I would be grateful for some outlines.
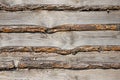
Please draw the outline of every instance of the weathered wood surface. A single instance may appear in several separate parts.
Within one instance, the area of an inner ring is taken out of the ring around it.
[[[114,69],[106,70],[97,69],[91,70],[84,70],[80,71],[72,70],[60,70],[56,69],[52,70],[50,69],[46,69],[48,70],[28,70],[30,71],[26,70],[21,70],[6,72],[8,71],[0,72],[1,77],[0,75],[0,80],[57,80],[55,79],[60,80],[97,80],[95,79],[100,80],[120,80],[120,75],[119,77],[120,71],[120,70],[112,70]]]
[[[29,33],[53,33],[58,32],[73,31],[120,31],[120,24],[110,24],[112,25],[108,24],[89,24],[87,25],[83,24],[85,25],[79,24],[75,24],[77,25],[73,24],[75,25],[69,24],[68,25],[64,25],[58,26],[51,28],[44,27],[38,26],[0,26],[0,32],[3,33],[26,33],[24,32]]]
[[[24,10],[36,10],[40,9],[49,10],[79,10],[84,11],[95,10],[99,11],[97,10],[119,10],[120,8],[120,1],[118,0],[113,0],[115,1],[111,0],[43,0],[45,1],[41,0],[33,0],[35,1],[27,0],[0,0],[0,6],[1,4],[0,9],[3,10],[15,11],[18,10],[16,11],[21,10],[19,11]]]
[[[83,12],[75,11],[77,12],[70,11],[72,12],[66,11],[36,11],[32,12],[34,11],[30,11],[14,12],[9,12],[1,11],[0,14],[0,25],[13,25],[11,26],[16,25],[38,25],[42,27],[43,26],[50,28],[54,28],[52,27],[68,24],[119,24],[120,22],[120,11],[113,11],[109,13],[105,12],[106,11],[97,12],[93,11],[89,12]]]
[[[109,51],[105,51],[104,53],[104,51],[100,53],[98,52],[81,52],[75,55],[69,55],[63,56],[65,55],[60,55],[52,53],[51,54],[41,53],[36,53],[32,52],[34,53],[22,52],[23,53],[19,52],[4,52],[0,54],[0,61],[4,61],[4,65],[8,63],[5,61],[14,61],[13,64],[15,68],[14,69],[18,68],[23,69],[27,68],[28,69],[56,69],[54,68],[61,69],[76,69],[80,70],[85,69],[97,69],[95,68],[100,69],[98,68],[105,69],[120,69],[120,52]],[[8,67],[10,67],[9,65]]]
[[[0,71],[3,70],[10,70],[15,68],[15,66],[13,60],[9,61],[2,60],[1,62],[0,60]]]
[[[23,69],[27,69],[25,68],[30,69],[54,69],[55,68],[60,69],[64,68],[65,69],[72,69],[76,70],[77,68],[77,70],[88,69],[120,69],[120,63],[114,62],[94,62],[86,61],[88,62],[83,61],[85,62],[79,61],[74,61],[73,63],[71,62],[72,63],[68,62],[59,61],[49,60],[28,60],[30,61],[27,60],[25,61],[20,61],[18,65],[18,68]]]
[[[45,57],[47,58],[42,57],[38,58],[40,57],[30,58],[24,58],[21,60],[20,61],[18,64],[18,68],[23,69],[27,68],[30,69],[51,69],[56,68],[61,69],[65,68],[63,69],[79,69],[77,70],[86,69],[100,69],[98,68],[103,69],[120,69],[120,54],[114,53],[116,54],[112,53],[108,54],[103,54],[103,55],[94,53],[90,55],[91,54],[86,53],[88,54],[83,55],[85,54],[79,54],[74,56],[74,55],[63,56],[59,56]]]
[[[32,34],[33,33],[16,33],[18,34],[14,33],[0,33],[0,47],[15,46],[37,46],[35,47],[44,46],[57,47],[63,49],[72,49],[80,46],[89,45],[104,45],[102,46],[107,45],[120,45],[120,32],[118,31],[95,31],[91,32],[91,31],[82,32],[78,32],[72,31],[74,32],[60,32],[53,34],[36,33]]]
[[[101,45],[102,46],[98,45],[100,46],[94,45],[90,45],[92,46],[81,46],[71,49],[67,50],[69,49],[63,49],[56,47],[50,47],[46,46],[48,47],[42,46],[37,47],[35,46],[11,46],[7,47],[9,46],[5,47],[1,47],[0,50],[1,54],[3,52],[32,52],[41,53],[39,52],[46,53],[55,53],[63,55],[73,54],[74,55],[78,53],[79,52],[95,52],[110,51],[120,51],[120,46],[118,45],[109,45],[105,46]]]
[[[57,80],[113,80],[120,80],[120,22],[120,0],[0,0],[0,80]]]

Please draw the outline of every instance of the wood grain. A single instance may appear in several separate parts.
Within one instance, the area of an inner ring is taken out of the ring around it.
[[[52,34],[37,33],[31,34],[33,33],[9,33],[11,34],[7,33],[0,33],[0,47],[15,46],[33,46],[40,47],[41,46],[45,47],[43,46],[53,47],[57,47],[63,49],[71,49],[81,46],[90,45],[88,46],[93,45],[104,45],[102,46],[109,45],[120,45],[120,34],[119,36],[120,32],[118,31],[92,31],[94,32],[89,31],[83,32],[78,32],[75,31],[71,32],[60,32]]]
[[[105,79],[112,80],[119,80],[120,78],[119,73],[120,75],[120,71],[119,69],[117,70],[109,69],[111,70],[100,70],[102,69],[82,70],[83,71],[79,70],[67,70],[61,69],[63,70],[58,69],[60,70],[56,69],[52,70],[50,69],[44,70],[45,69],[41,70],[20,70],[14,71],[0,72],[1,78],[0,76],[0,80],[42,80],[40,79],[47,80],[57,80],[55,79],[60,80],[97,80],[95,79],[100,80],[107,80]]]
[[[0,14],[0,25],[7,25],[11,26],[18,25],[20,26],[24,25],[31,26],[31,25],[44,27],[44,26],[48,28],[52,28],[56,26],[64,25],[69,24],[119,24],[120,22],[120,11],[113,11],[108,14],[106,11],[102,11],[98,12],[94,11],[88,12],[84,12],[74,11],[76,12],[70,11],[72,12],[66,11],[30,11],[14,12],[7,12],[1,11]]]
[[[120,61],[120,54],[119,54],[120,52],[114,51],[102,51],[101,53],[97,52],[79,52],[78,54],[74,55],[70,54],[70,55],[63,56],[65,55],[60,55],[52,53],[50,54],[43,53],[39,53],[31,52],[33,53],[25,52],[2,52],[0,55],[0,61],[4,60],[9,61],[15,61],[13,62],[16,68],[17,68],[26,69],[24,68],[30,69],[28,68],[33,69],[46,69],[50,68],[54,69],[58,68],[56,69],[77,69],[81,70],[86,69],[93,69],[97,68],[98,70],[98,68],[105,69],[119,69],[120,67],[119,65]],[[6,63],[5,61],[4,63]]]
[[[33,0],[35,1],[27,0],[23,1],[25,0],[0,0],[0,6],[1,4],[0,8],[1,10],[14,11],[30,10],[39,10],[37,9],[42,10],[40,9],[47,10],[73,10],[88,11],[93,10],[93,11],[97,10],[95,11],[102,10],[120,10],[120,1],[118,0],[113,0],[115,1],[111,0],[44,0],[46,1],[40,0]]]
[[[9,61],[2,60],[1,62],[0,60],[0,70],[11,70],[15,68],[15,66],[13,60]]]

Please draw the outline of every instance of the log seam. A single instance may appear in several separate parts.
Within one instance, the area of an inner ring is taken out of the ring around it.
[[[120,31],[120,25],[118,24],[90,24],[86,25],[74,24],[68,24],[64,25],[56,26],[52,28],[43,27],[39,26],[0,26],[0,33],[49,33],[47,34],[59,32],[70,31]]]
[[[91,61],[93,62],[89,61],[88,62],[84,61],[75,61],[74,63],[72,62],[61,61],[49,60],[32,60],[24,61],[26,60],[21,60],[18,64],[18,69],[27,69],[25,68],[32,69],[71,69],[76,70],[77,68],[77,70],[92,69],[120,69],[120,63],[118,62],[119,63],[113,62],[97,62]]]
[[[78,53],[79,52],[92,52],[97,51],[95,52],[108,51],[120,51],[120,46],[118,45],[109,45],[105,46],[101,45],[87,45],[85,46],[80,46],[73,49],[71,49],[67,50],[56,47],[44,46],[37,47],[33,46],[32,47],[28,46],[15,46],[11,47],[13,46],[9,47],[1,47],[0,49],[0,53],[5,52],[34,52],[39,53],[40,52],[51,53],[55,53],[63,55],[73,54],[74,55]]]
[[[112,5],[106,6],[102,5],[90,6],[83,6],[77,7],[72,5],[68,5],[62,4],[64,5],[60,4],[55,4],[57,5],[53,4],[40,4],[36,5],[38,4],[34,5],[26,5],[22,6],[20,5],[16,5],[12,6],[0,3],[0,10],[11,11],[24,11],[28,10],[26,11],[30,10],[28,11],[33,10],[43,10],[58,11],[66,11],[64,10],[71,11],[101,11],[116,10],[120,10],[120,5]]]

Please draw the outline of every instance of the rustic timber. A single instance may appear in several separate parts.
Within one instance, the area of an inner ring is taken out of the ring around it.
[[[57,80],[113,80],[120,80],[120,22],[120,0],[0,0],[0,80]]]
[[[0,33],[22,33],[26,32],[35,33],[39,32],[42,33],[48,33],[46,32],[47,28],[43,27],[35,26],[0,26]]]
[[[120,11],[112,11],[109,13],[105,12],[107,11],[103,11],[97,12],[99,11],[84,12],[74,11],[76,12],[72,11],[71,12],[69,11],[45,11],[41,10],[43,11],[25,11],[11,12],[1,11],[0,14],[0,25],[17,26],[25,26],[23,25],[32,26],[39,26],[44,27],[44,26],[48,28],[52,28],[56,26],[64,25],[68,24],[72,25],[71,24],[75,25],[73,24],[119,24],[120,22]]]
[[[38,52],[40,53],[32,52],[4,52],[0,53],[0,61],[5,60],[9,61],[14,60],[16,66],[17,68],[18,63],[21,59],[24,60],[32,60],[30,59],[39,60],[49,60],[64,61],[71,61],[71,62],[76,60],[88,62],[86,61],[96,62],[100,62],[98,61],[103,62],[120,62],[120,51],[102,51],[100,52],[78,52],[78,54],[74,55],[71,54],[67,55],[61,55],[53,53],[48,54],[44,52]]]
[[[33,0],[35,1],[27,0],[13,0],[15,1],[11,0],[0,0],[0,8],[1,10],[12,11],[16,11],[31,10],[72,10],[87,11],[98,11],[113,10],[120,10],[120,1],[118,0],[98,0],[100,1],[96,0],[53,0],[55,1],[51,0],[44,0],[46,1],[40,0]]]
[[[114,62],[89,62],[91,61],[86,62],[84,62],[86,61],[82,62],[78,60],[78,61],[71,62],[67,61],[69,62],[61,61],[47,60],[31,60],[27,61],[29,60],[24,61],[26,60],[21,60],[18,65],[18,68],[23,69],[27,68],[32,69],[51,69],[55,68],[62,69],[62,68],[67,69],[120,69],[120,63]]]
[[[10,70],[15,69],[15,66],[13,60],[11,61],[0,61],[0,71],[3,70]]]
[[[82,24],[84,25],[80,24],[75,24],[77,25],[73,24],[75,25],[71,24],[67,24],[67,25],[56,26],[52,28],[43,27],[39,26],[0,26],[0,33],[26,33],[24,32],[29,33],[53,33],[58,32],[73,31],[111,31],[109,30],[114,31],[120,31],[120,25],[118,24],[87,24],[89,25]]]
[[[79,52],[92,52],[97,51],[95,52],[108,51],[120,51],[120,46],[118,45],[112,45],[104,46],[100,45],[102,46],[98,46],[92,45],[94,46],[82,46],[72,49],[67,50],[55,47],[29,47],[31,46],[27,47],[28,46],[22,47],[23,46],[19,47],[15,46],[16,47],[1,47],[0,50],[1,54],[3,52],[35,52],[39,53],[40,52],[51,53],[55,53],[64,55],[73,54],[77,54]]]
[[[49,54],[43,53],[38,53],[32,52],[34,53],[26,52],[2,52],[0,55],[0,61],[4,60],[9,61],[13,61],[14,65],[15,65],[15,69],[14,70],[18,69],[19,67],[17,66],[21,66],[22,67],[22,64],[24,64],[28,66],[30,62],[30,65],[33,66],[32,69],[34,68],[35,69],[39,69],[43,68],[45,69],[49,68],[56,69],[56,68],[61,69],[72,69],[71,65],[72,67],[73,65],[73,69],[77,69],[77,66],[81,68],[78,68],[78,69],[82,69],[83,70],[84,68],[80,67],[81,66],[80,65],[84,64],[86,65],[90,63],[91,65],[95,66],[95,64],[97,64],[96,66],[101,64],[102,66],[102,67],[99,67],[102,68],[102,70],[105,65],[102,64],[105,64],[109,66],[111,65],[109,64],[115,64],[111,66],[115,66],[115,67],[113,68],[118,69],[119,68],[114,68],[116,67],[117,67],[118,63],[120,63],[120,54],[119,54],[120,52],[114,51],[102,51],[101,53],[97,52],[79,52],[79,54],[73,55],[69,54],[71,55],[65,55],[67,56],[55,54],[53,53]],[[90,69],[92,68],[88,67],[86,68],[85,69]],[[28,69],[29,69],[29,67],[25,67]],[[110,69],[110,67],[109,67],[106,69]],[[70,66],[67,67],[67,65],[68,65]],[[25,69],[25,68],[21,68],[23,69]],[[44,66],[47,65],[49,66]],[[84,65],[82,66],[85,67]],[[5,61],[4,63],[6,63]],[[54,66],[53,64],[54,64],[55,64]],[[53,66],[52,68],[52,64]],[[100,68],[98,67],[96,67],[98,68]],[[66,65],[66,68],[65,66]],[[55,66],[57,67],[54,67]],[[114,67],[111,67],[112,68]]]
[[[42,80],[40,79],[47,80],[57,80],[55,79],[60,80],[97,80],[95,79],[100,80],[107,80],[105,79],[112,80],[119,80],[120,78],[119,73],[120,75],[120,71],[119,69],[117,70],[112,69],[106,70],[97,69],[85,70],[72,70],[56,69],[42,69],[44,70],[38,69],[40,70],[22,70],[10,71],[6,71],[0,72],[0,80]]]
[[[104,45],[102,46],[109,45],[114,45],[119,46],[120,44],[120,32],[118,31],[91,31],[93,32],[89,31],[73,31],[71,32],[59,32],[52,34],[36,33],[32,34],[34,33],[16,33],[18,34],[14,33],[0,33],[0,47],[7,47],[11,46],[13,47],[18,46],[22,47],[23,46],[33,46],[40,47],[45,46],[52,47],[56,47],[60,48],[64,50],[65,49],[73,49],[77,47],[87,45],[89,46],[94,45],[92,46],[97,45]],[[37,52],[37,49],[36,50]]]

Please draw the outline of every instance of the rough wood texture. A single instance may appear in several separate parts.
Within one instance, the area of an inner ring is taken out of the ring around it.
[[[0,80],[57,80],[113,80],[120,80],[120,22],[120,0],[0,0]]]
[[[119,80],[120,78],[119,73],[120,75],[120,70],[112,70],[114,69],[106,70],[102,70],[98,69],[92,70],[84,70],[80,71],[72,70],[60,70],[56,69],[52,70],[50,69],[46,69],[48,70],[28,70],[30,71],[26,70],[21,70],[6,72],[7,71],[1,72],[0,73],[0,80],[57,80],[55,79],[60,80],[97,80],[95,79],[100,80]]]
[[[68,69],[79,69],[77,70],[84,69],[120,69],[120,63],[114,62],[92,62],[88,61],[88,62],[83,61],[85,62],[76,61],[69,63],[71,62],[64,62],[60,61],[48,60],[49,61],[45,60],[39,60],[41,61],[37,60],[28,60],[30,61],[26,60],[28,61],[20,61],[19,65],[18,63],[18,68],[23,69],[27,68],[30,69],[56,69],[54,68],[63,69],[61,68]]]
[[[97,51],[95,52],[108,51],[120,51],[120,46],[114,45],[115,46],[111,45],[112,46],[108,45],[110,46],[103,46],[102,45],[100,46],[101,45],[97,46],[92,45],[94,46],[83,46],[77,47],[73,49],[70,49],[68,50],[55,47],[33,47],[35,46],[31,47],[30,46],[22,47],[24,46],[18,47],[19,46],[9,47],[1,47],[0,50],[1,54],[3,52],[33,52],[40,53],[38,52],[51,53],[55,53],[64,55],[73,54],[77,54],[79,52],[93,52]]]
[[[115,69],[119,69],[120,67],[119,68],[120,58],[120,52],[108,51],[102,51],[101,53],[97,52],[79,52],[78,54],[74,55],[69,55],[63,56],[65,55],[60,55],[52,53],[50,54],[43,53],[39,53],[31,52],[33,53],[25,52],[2,52],[0,55],[0,61],[4,60],[9,61],[14,61],[14,64],[16,68],[20,68],[22,69],[27,68],[27,69],[31,68],[38,69],[44,69],[42,68],[46,69],[49,68],[56,69],[54,68],[65,69],[80,69],[78,70],[85,69],[90,69],[97,68],[108,69],[112,68]]]
[[[11,61],[0,61],[0,70],[10,70],[15,68],[15,66],[13,60]]]
[[[54,56],[50,58],[51,57],[45,57],[47,58],[42,57],[38,58],[40,57],[32,58],[24,58],[21,60],[20,61],[18,64],[18,68],[23,69],[27,68],[30,69],[54,69],[54,68],[63,69],[63,68],[66,69],[79,69],[77,70],[84,69],[100,69],[98,68],[103,69],[120,69],[120,60],[119,58],[120,54],[108,54],[106,57],[106,54],[102,54],[104,55],[99,54],[94,54],[94,53],[90,55],[90,54],[87,53],[86,55],[82,54],[74,55],[76,56],[71,55],[65,56]],[[111,55],[115,55],[113,56],[111,58]],[[100,57],[99,59],[100,56],[101,55],[101,59]],[[92,57],[94,56],[95,58]]]
[[[35,46],[37,47],[44,46],[57,47],[63,49],[72,49],[80,46],[89,45],[104,45],[102,46],[107,45],[120,45],[120,32],[118,31],[92,31],[94,32],[89,31],[83,32],[78,32],[74,31],[72,32],[60,32],[53,34],[36,33],[32,34],[33,33],[9,33],[11,34],[7,33],[0,33],[0,47],[15,46]]]
[[[120,11],[113,11],[109,13],[108,13],[104,11],[98,12],[94,11],[88,12],[83,12],[75,11],[77,12],[70,11],[72,12],[66,11],[30,11],[14,12],[7,12],[1,11],[0,14],[0,25],[13,25],[11,26],[16,25],[35,25],[44,26],[50,28],[54,28],[52,27],[57,26],[69,24],[119,24],[120,22]]]
[[[77,25],[73,24],[75,25],[69,24],[67,25],[56,26],[52,28],[48,28],[39,26],[0,26],[0,32],[3,33],[26,33],[24,32],[29,33],[53,33],[58,32],[73,31],[110,31],[108,30],[115,31],[120,31],[120,25],[118,24],[110,24],[112,25],[106,24],[101,25],[103,24],[89,24],[87,25],[83,24],[85,25],[79,24],[75,24]]]
[[[35,1],[27,0],[0,0],[0,6],[1,4],[0,8],[1,10],[14,11],[30,10],[39,10],[37,9],[42,10],[40,9],[47,10],[75,10],[86,11],[95,10],[93,11],[97,10],[95,11],[102,10],[120,10],[120,1],[118,0],[113,0],[115,1],[111,0],[43,0],[45,1],[41,0],[33,0]]]

